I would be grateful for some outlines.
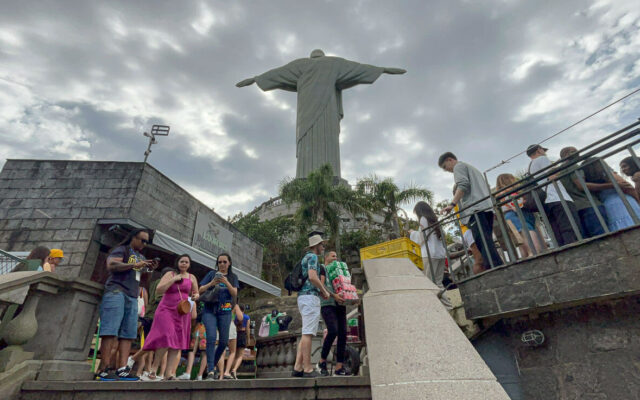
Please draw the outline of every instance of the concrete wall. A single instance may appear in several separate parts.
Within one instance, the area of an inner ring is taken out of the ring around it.
[[[96,222],[99,218],[118,218],[128,215],[142,171],[141,163],[62,161],[7,160],[0,174],[0,249],[12,251],[30,251],[35,247],[41,245],[51,248],[62,248],[65,253],[65,258],[57,271],[63,275],[71,277],[79,276],[81,267],[84,262]],[[87,261],[93,266],[95,259]]]
[[[228,230],[233,232],[233,239],[232,248],[230,252],[235,266],[255,276],[260,277],[262,265],[263,248],[260,244],[244,235],[240,231],[201,202],[194,198],[189,193],[151,166],[146,165],[132,205],[131,218],[145,225],[161,231],[190,245],[192,241],[196,218],[198,212],[206,214],[218,224]]]
[[[150,165],[136,162],[52,161],[32,160],[7,160],[0,174],[0,249],[12,251],[30,251],[38,245],[63,249],[65,257],[57,272],[65,276],[91,278],[101,248],[96,241],[100,238],[100,232],[95,228],[97,220],[103,218],[130,218],[150,228],[159,230],[187,244],[191,245],[197,212],[206,213],[220,225],[233,232],[232,254],[234,265],[260,278],[262,263],[262,246],[247,237],[201,202]]]
[[[640,312],[640,297],[631,297],[624,299],[612,300],[589,305],[575,307],[528,317],[521,317],[504,320],[484,334],[480,340],[497,339],[508,352],[505,357],[517,360],[524,399],[531,400],[615,400],[640,398],[640,367],[638,363],[640,356],[640,320],[637,316]],[[520,340],[522,333],[532,329],[537,329],[543,332],[546,341],[539,347],[528,347]]]

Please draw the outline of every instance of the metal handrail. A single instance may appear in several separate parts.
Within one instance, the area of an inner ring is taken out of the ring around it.
[[[462,234],[461,220],[473,218],[476,224],[480,224],[478,213],[491,210],[497,218],[498,225],[506,246],[502,250],[507,252],[509,261],[504,264],[509,265],[518,261],[515,247],[507,230],[507,224],[502,211],[503,205],[513,202],[517,217],[522,225],[521,235],[535,257],[541,252],[534,245],[532,234],[541,242],[545,241],[538,229],[532,231],[527,228],[524,213],[518,201],[526,195],[531,194],[546,232],[554,248],[565,246],[573,235],[576,239],[570,242],[582,242],[588,239],[584,237],[577,213],[573,213],[571,199],[565,199],[559,184],[562,178],[570,177],[579,183],[578,188],[582,189],[595,215],[605,234],[611,233],[604,217],[596,205],[594,196],[588,188],[585,179],[579,172],[597,162],[603,170],[609,183],[619,197],[634,226],[640,224],[640,217],[634,210],[632,203],[636,201],[628,199],[604,159],[626,150],[640,168],[640,161],[632,147],[640,143],[640,138],[636,138],[640,133],[639,120],[584,147],[573,157],[560,160],[517,181],[500,189],[491,190],[485,173],[485,182],[490,194],[470,204],[466,204],[456,212],[442,218],[436,223],[422,229],[425,242],[438,226],[444,234],[446,225],[456,224],[460,231],[461,241],[468,261],[470,262],[469,249]],[[569,221],[561,233],[561,237],[557,237],[552,227],[554,216],[549,214],[538,195],[537,190],[547,188],[554,188],[559,198],[559,207],[553,212],[564,214]],[[474,238],[475,243],[485,249],[483,257],[494,244],[493,237],[485,238],[485,233],[480,228],[480,238]],[[492,206],[476,210],[471,209],[489,198]],[[492,256],[483,261],[492,268],[496,266]],[[449,251],[442,235],[449,265],[452,266]],[[451,269],[451,280],[458,282],[455,275]],[[427,255],[431,260],[431,255],[427,250]]]

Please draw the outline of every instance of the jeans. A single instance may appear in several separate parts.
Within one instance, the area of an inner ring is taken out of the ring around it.
[[[503,260],[498,253],[495,247],[492,235],[493,235],[493,226],[494,214],[490,211],[482,211],[471,215],[468,225],[467,225],[472,232],[474,240],[482,255],[484,262],[486,268],[496,267],[503,264]],[[486,241],[486,249],[485,246],[484,241]]]
[[[587,238],[603,234],[605,233],[605,231],[598,219],[594,209],[590,207],[583,209],[577,211],[579,216],[582,229],[582,233],[585,238]],[[598,209],[604,220],[605,226],[607,223],[607,218],[606,211],[604,205],[599,205]]]
[[[207,363],[208,371],[212,372],[226,348],[229,339],[229,331],[232,318],[231,312],[220,312],[214,313],[205,310],[202,315],[202,321],[206,330],[206,345]],[[217,347],[215,346],[216,336],[218,339],[218,343]]]
[[[550,203],[546,203],[544,207],[557,242],[559,246],[563,246],[575,242],[577,239],[572,227],[568,216],[565,212],[561,202],[554,202]],[[572,215],[577,222],[575,215],[577,215],[573,202],[567,202],[567,205]]]
[[[321,358],[326,360],[336,336],[338,337],[336,355],[335,353],[336,362],[340,363],[344,362],[344,358],[346,345],[347,328],[346,327],[346,307],[338,305],[336,306],[322,306],[321,311],[322,317],[327,327],[327,334],[322,345]]]

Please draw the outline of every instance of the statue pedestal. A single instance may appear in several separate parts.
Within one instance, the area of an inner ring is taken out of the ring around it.
[[[439,290],[408,258],[364,260],[364,269],[369,289],[363,297],[366,336],[372,394],[374,399],[391,399],[395,400],[425,398],[437,400],[453,399],[464,400],[478,399],[509,400],[508,396],[487,366],[436,296]]]

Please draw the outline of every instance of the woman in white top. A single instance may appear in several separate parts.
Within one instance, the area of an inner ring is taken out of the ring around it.
[[[442,236],[443,234],[439,226],[433,227],[424,232],[427,236],[427,241],[425,243],[423,230],[432,225],[436,224],[438,220],[436,215],[432,208],[424,201],[419,201],[414,208],[414,212],[418,218],[420,227],[419,235],[411,235],[416,238],[415,242],[421,245],[423,264],[427,275],[439,288],[444,289],[442,281],[444,276],[446,256],[446,252],[443,243]],[[451,309],[452,305],[445,292],[441,297],[441,301],[447,309]]]

